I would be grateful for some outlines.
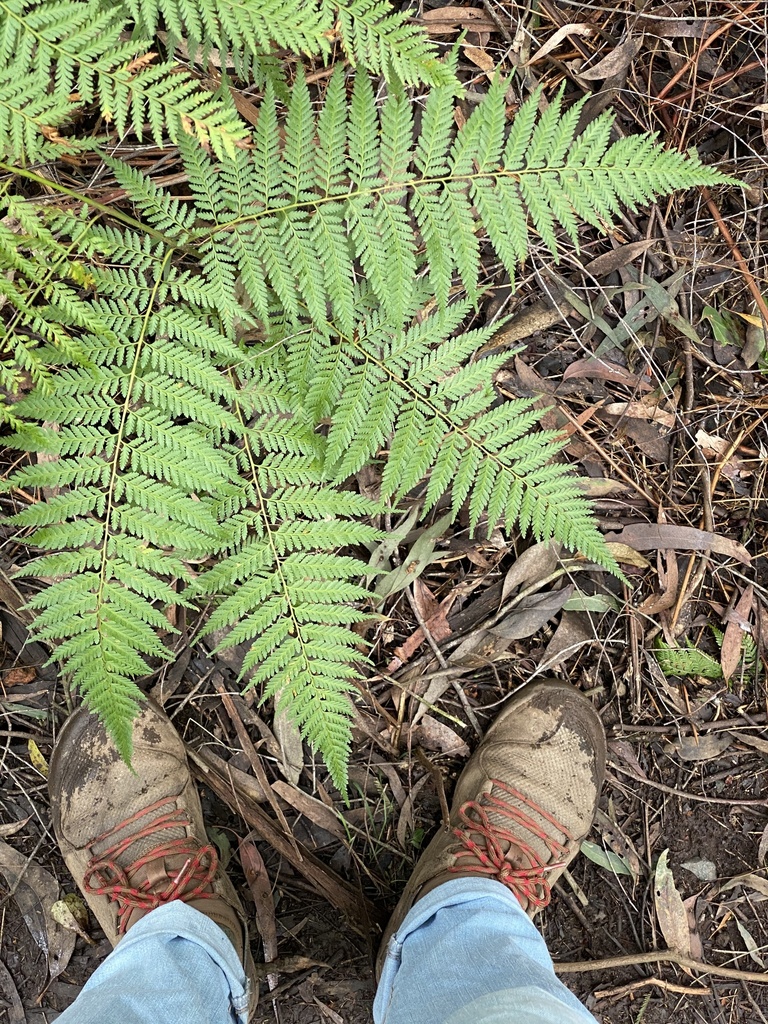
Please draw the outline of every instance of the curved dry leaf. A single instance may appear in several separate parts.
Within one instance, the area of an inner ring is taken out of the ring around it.
[[[632,565],[639,568],[650,568],[651,564],[647,559],[632,548],[625,544],[613,542],[606,545],[611,554],[617,562]]]
[[[7,1015],[7,1020],[8,1024],[26,1024],[26,1019],[25,1012],[13,979],[10,973],[1,960],[0,962],[0,989],[5,997],[6,1007],[5,1005],[4,1010]]]
[[[426,714],[421,717],[418,728],[412,731],[412,738],[427,750],[436,751],[454,757],[469,757],[469,749],[467,745],[455,731],[443,722],[430,715]]]
[[[660,409],[658,405],[647,402],[637,401],[628,402],[613,402],[602,406],[601,411],[608,415],[617,416],[622,416],[632,419],[641,419],[651,421],[672,429],[676,423],[676,418],[673,413]]]
[[[578,70],[578,76],[583,79],[588,80],[606,79],[625,72],[640,49],[642,44],[642,39],[629,37],[621,43],[594,66],[586,71]]]
[[[759,954],[759,949],[758,945],[745,925],[736,917],[735,922],[738,930],[745,944],[748,954],[752,960],[756,963],[763,969],[765,969],[765,963],[763,959]]]
[[[733,743],[733,736],[728,733],[718,733],[713,732],[700,734],[697,736],[684,736],[670,745],[670,750],[675,750],[680,758],[687,761],[707,761],[720,756]]]
[[[51,907],[51,914],[54,920],[62,927],[73,932],[84,940],[87,944],[94,945],[94,941],[87,933],[82,925],[77,919],[69,903],[64,898],[53,903]]]
[[[676,887],[671,869],[668,865],[668,849],[659,856],[654,878],[654,902],[660,928],[669,948],[689,958],[692,956],[688,915],[679,892]]]
[[[729,538],[696,528],[669,524],[633,524],[623,528],[620,532],[604,535],[607,542],[622,543],[637,550],[666,549],[677,549],[704,551],[709,550],[735,559],[746,564],[751,561],[751,556],[745,547]]]
[[[562,42],[566,38],[570,36],[587,36],[592,35],[596,31],[595,27],[586,23],[569,23],[560,27],[531,57],[527,63],[529,65],[536,61],[540,60],[548,54],[554,51]]]
[[[507,640],[515,640],[530,637],[546,624],[552,617],[560,611],[576,589],[572,583],[558,591],[531,594],[498,623],[488,631]]]
[[[478,32],[485,31],[492,32],[496,30],[495,24],[486,12],[477,8],[454,6],[448,6],[426,11],[416,21],[422,24],[429,36],[449,35],[460,28]]]
[[[303,770],[304,764],[303,741],[299,730],[293,719],[289,716],[286,705],[281,704],[282,690],[276,696],[276,708],[273,718],[273,731],[280,747],[281,756],[279,766],[285,778],[293,785],[297,784]]]
[[[766,824],[761,837],[758,848],[758,865],[761,866],[765,865],[768,860],[768,824]]]
[[[502,606],[512,592],[525,583],[532,583],[545,580],[556,569],[562,546],[553,541],[535,543],[524,551],[515,561],[506,574],[503,585],[500,603]]]
[[[66,968],[74,950],[76,935],[61,926],[52,916],[51,909],[59,895],[59,885],[53,876],[38,864],[26,857],[4,842],[0,842],[0,872],[5,878],[33,939],[46,955],[50,978],[53,979]]]
[[[742,643],[744,635],[749,629],[749,616],[752,609],[753,595],[753,587],[750,583],[744,590],[733,610],[732,616],[728,619],[721,645],[721,665],[726,683],[736,670],[742,658]]]

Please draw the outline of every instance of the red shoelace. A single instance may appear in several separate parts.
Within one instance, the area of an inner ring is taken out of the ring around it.
[[[541,824],[521,807],[494,795],[494,790],[501,790],[545,820],[569,841],[574,839],[570,832],[551,815],[517,790],[497,780],[492,780],[493,789],[476,801],[468,801],[460,808],[459,817],[463,826],[454,829],[453,833],[465,848],[456,852],[456,864],[449,870],[460,871],[469,870],[495,878],[506,886],[516,896],[524,896],[530,905],[540,908],[547,906],[551,897],[550,885],[545,876],[546,872],[560,866],[568,848],[547,834]],[[546,845],[555,862],[544,863],[530,845],[520,838],[520,832],[491,823],[489,811],[508,817],[511,824],[534,835]],[[529,863],[528,867],[515,868],[505,857],[504,842],[516,847]],[[471,867],[461,860],[475,860]]]
[[[191,827],[191,823],[183,811],[176,809],[173,801],[162,800],[143,809],[93,840],[90,849],[105,842],[128,827],[145,819],[145,824],[96,856],[92,857],[84,876],[83,887],[89,893],[107,896],[118,904],[118,933],[125,933],[129,916],[134,909],[152,910],[171,901],[212,898],[217,894],[205,890],[212,884],[219,863],[215,849],[210,845],[201,845],[189,836],[173,838],[160,843],[125,867],[118,865],[117,860],[134,842],[174,829]],[[130,882],[136,872],[149,863],[168,856],[183,856],[187,858],[181,869],[170,878],[166,887],[159,892],[148,880],[137,886]]]

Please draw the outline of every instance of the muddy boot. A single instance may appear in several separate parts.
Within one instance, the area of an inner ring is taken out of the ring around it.
[[[172,723],[156,704],[147,701],[134,724],[132,771],[125,764],[100,722],[83,707],[68,719],[60,734],[50,764],[49,781],[53,826],[64,860],[109,941],[115,946],[134,924],[152,910],[174,900],[182,900],[218,924],[233,943],[249,979],[252,1011],[259,996],[243,906],[206,836],[200,801],[188,766],[184,746]]]
[[[551,887],[575,855],[592,825],[604,774],[606,743],[602,723],[591,702],[571,685],[553,680],[528,685],[507,704],[467,763],[456,785],[450,816],[450,829],[442,828],[422,854],[387,927],[377,961],[377,978],[381,972],[389,940],[418,898],[450,879],[473,876],[498,880],[513,893],[531,918],[550,902]]]

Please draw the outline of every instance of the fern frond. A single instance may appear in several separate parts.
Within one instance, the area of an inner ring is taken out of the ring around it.
[[[338,788],[346,790],[351,710],[348,696],[355,673],[350,662],[365,659],[357,650],[361,638],[348,627],[365,616],[352,605],[368,596],[365,588],[350,580],[364,577],[369,571],[363,562],[333,553],[341,545],[374,541],[378,532],[364,524],[338,518],[339,513],[350,517],[375,508],[360,497],[322,487],[318,482],[311,487],[273,484],[267,487],[257,467],[258,453],[251,448],[249,431],[244,433],[243,450],[250,472],[247,484],[253,503],[248,540],[196,582],[197,592],[221,598],[208,623],[207,631],[232,627],[219,648],[250,642],[242,671],[250,686],[262,686],[262,700],[277,698],[278,707],[285,710],[312,746],[321,752]],[[317,480],[314,448],[297,455],[306,478]]]
[[[152,63],[143,58],[150,48],[150,40],[139,35],[130,42],[123,41],[127,21],[122,5],[107,7],[98,0],[0,0],[0,108],[0,153],[16,158],[37,159],[52,149],[46,138],[55,140],[62,149],[78,150],[78,143],[61,137],[54,129],[63,125],[82,103],[91,103],[98,97],[105,120],[114,121],[121,135],[131,127],[141,139],[146,122],[155,140],[161,144],[166,130],[174,142],[188,131],[222,157],[247,136],[227,92],[207,93],[192,75],[168,61]]]

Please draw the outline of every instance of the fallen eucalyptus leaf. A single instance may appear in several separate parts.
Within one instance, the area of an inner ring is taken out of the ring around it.
[[[33,939],[46,956],[50,978],[53,979],[66,968],[74,949],[76,936],[56,922],[51,913],[51,907],[58,901],[59,885],[52,875],[38,864],[26,857],[4,842],[0,842],[0,872],[5,878]]]
[[[723,884],[720,888],[720,893],[726,892],[738,886],[745,886],[759,892],[764,896],[768,896],[768,879],[762,877],[752,872],[748,872],[743,874],[735,876]]]
[[[542,581],[549,577],[557,567],[559,555],[562,546],[552,541],[537,543],[526,549],[515,561],[506,574],[502,588],[502,593],[500,603],[503,606],[508,598],[515,590],[523,585]]]
[[[28,748],[31,765],[38,770],[40,774],[47,778],[49,770],[48,764],[44,756],[40,750],[35,740],[30,738],[28,741]]]
[[[279,744],[281,753],[280,768],[284,776],[291,785],[297,785],[304,767],[303,741],[299,730],[295,722],[288,713],[289,702],[282,703],[283,692],[282,688],[275,696],[275,712],[273,718],[273,732]]]
[[[606,79],[625,72],[640,49],[642,44],[642,37],[634,38],[628,37],[595,65],[586,71],[579,70],[578,75],[582,78],[588,80]]]
[[[455,757],[468,757],[469,749],[467,745],[454,730],[444,723],[428,714],[424,714],[420,719],[418,727],[412,731],[412,738],[427,750],[438,751],[444,754]]]
[[[82,924],[75,915],[71,906],[66,899],[62,899],[53,903],[51,907],[51,914],[53,918],[60,926],[73,932],[89,944],[94,945],[94,941],[88,934]]]
[[[660,928],[669,948],[687,957],[691,956],[690,932],[687,913],[679,892],[676,887],[671,869],[668,865],[668,849],[659,856],[654,878],[654,901]]]
[[[575,589],[572,583],[560,590],[529,595],[497,624],[491,628],[490,632],[505,639],[513,640],[526,638],[532,636],[563,608]]]
[[[766,824],[761,837],[758,848],[758,865],[762,866],[765,865],[768,860],[768,824]]]
[[[733,737],[727,733],[712,733],[703,733],[697,736],[684,736],[670,744],[670,749],[674,749],[683,760],[690,761],[707,761],[719,756],[733,743]]]
[[[737,928],[745,944],[748,954],[752,960],[756,963],[763,969],[765,969],[765,962],[759,954],[759,947],[749,931],[738,918],[735,918]]]
[[[584,841],[581,846],[581,851],[589,860],[613,874],[625,875],[634,878],[634,874],[631,868],[625,860],[617,854],[589,841]]]
[[[28,823],[32,816],[31,815],[16,822],[12,822],[0,825],[0,838],[10,837],[18,832]]]

